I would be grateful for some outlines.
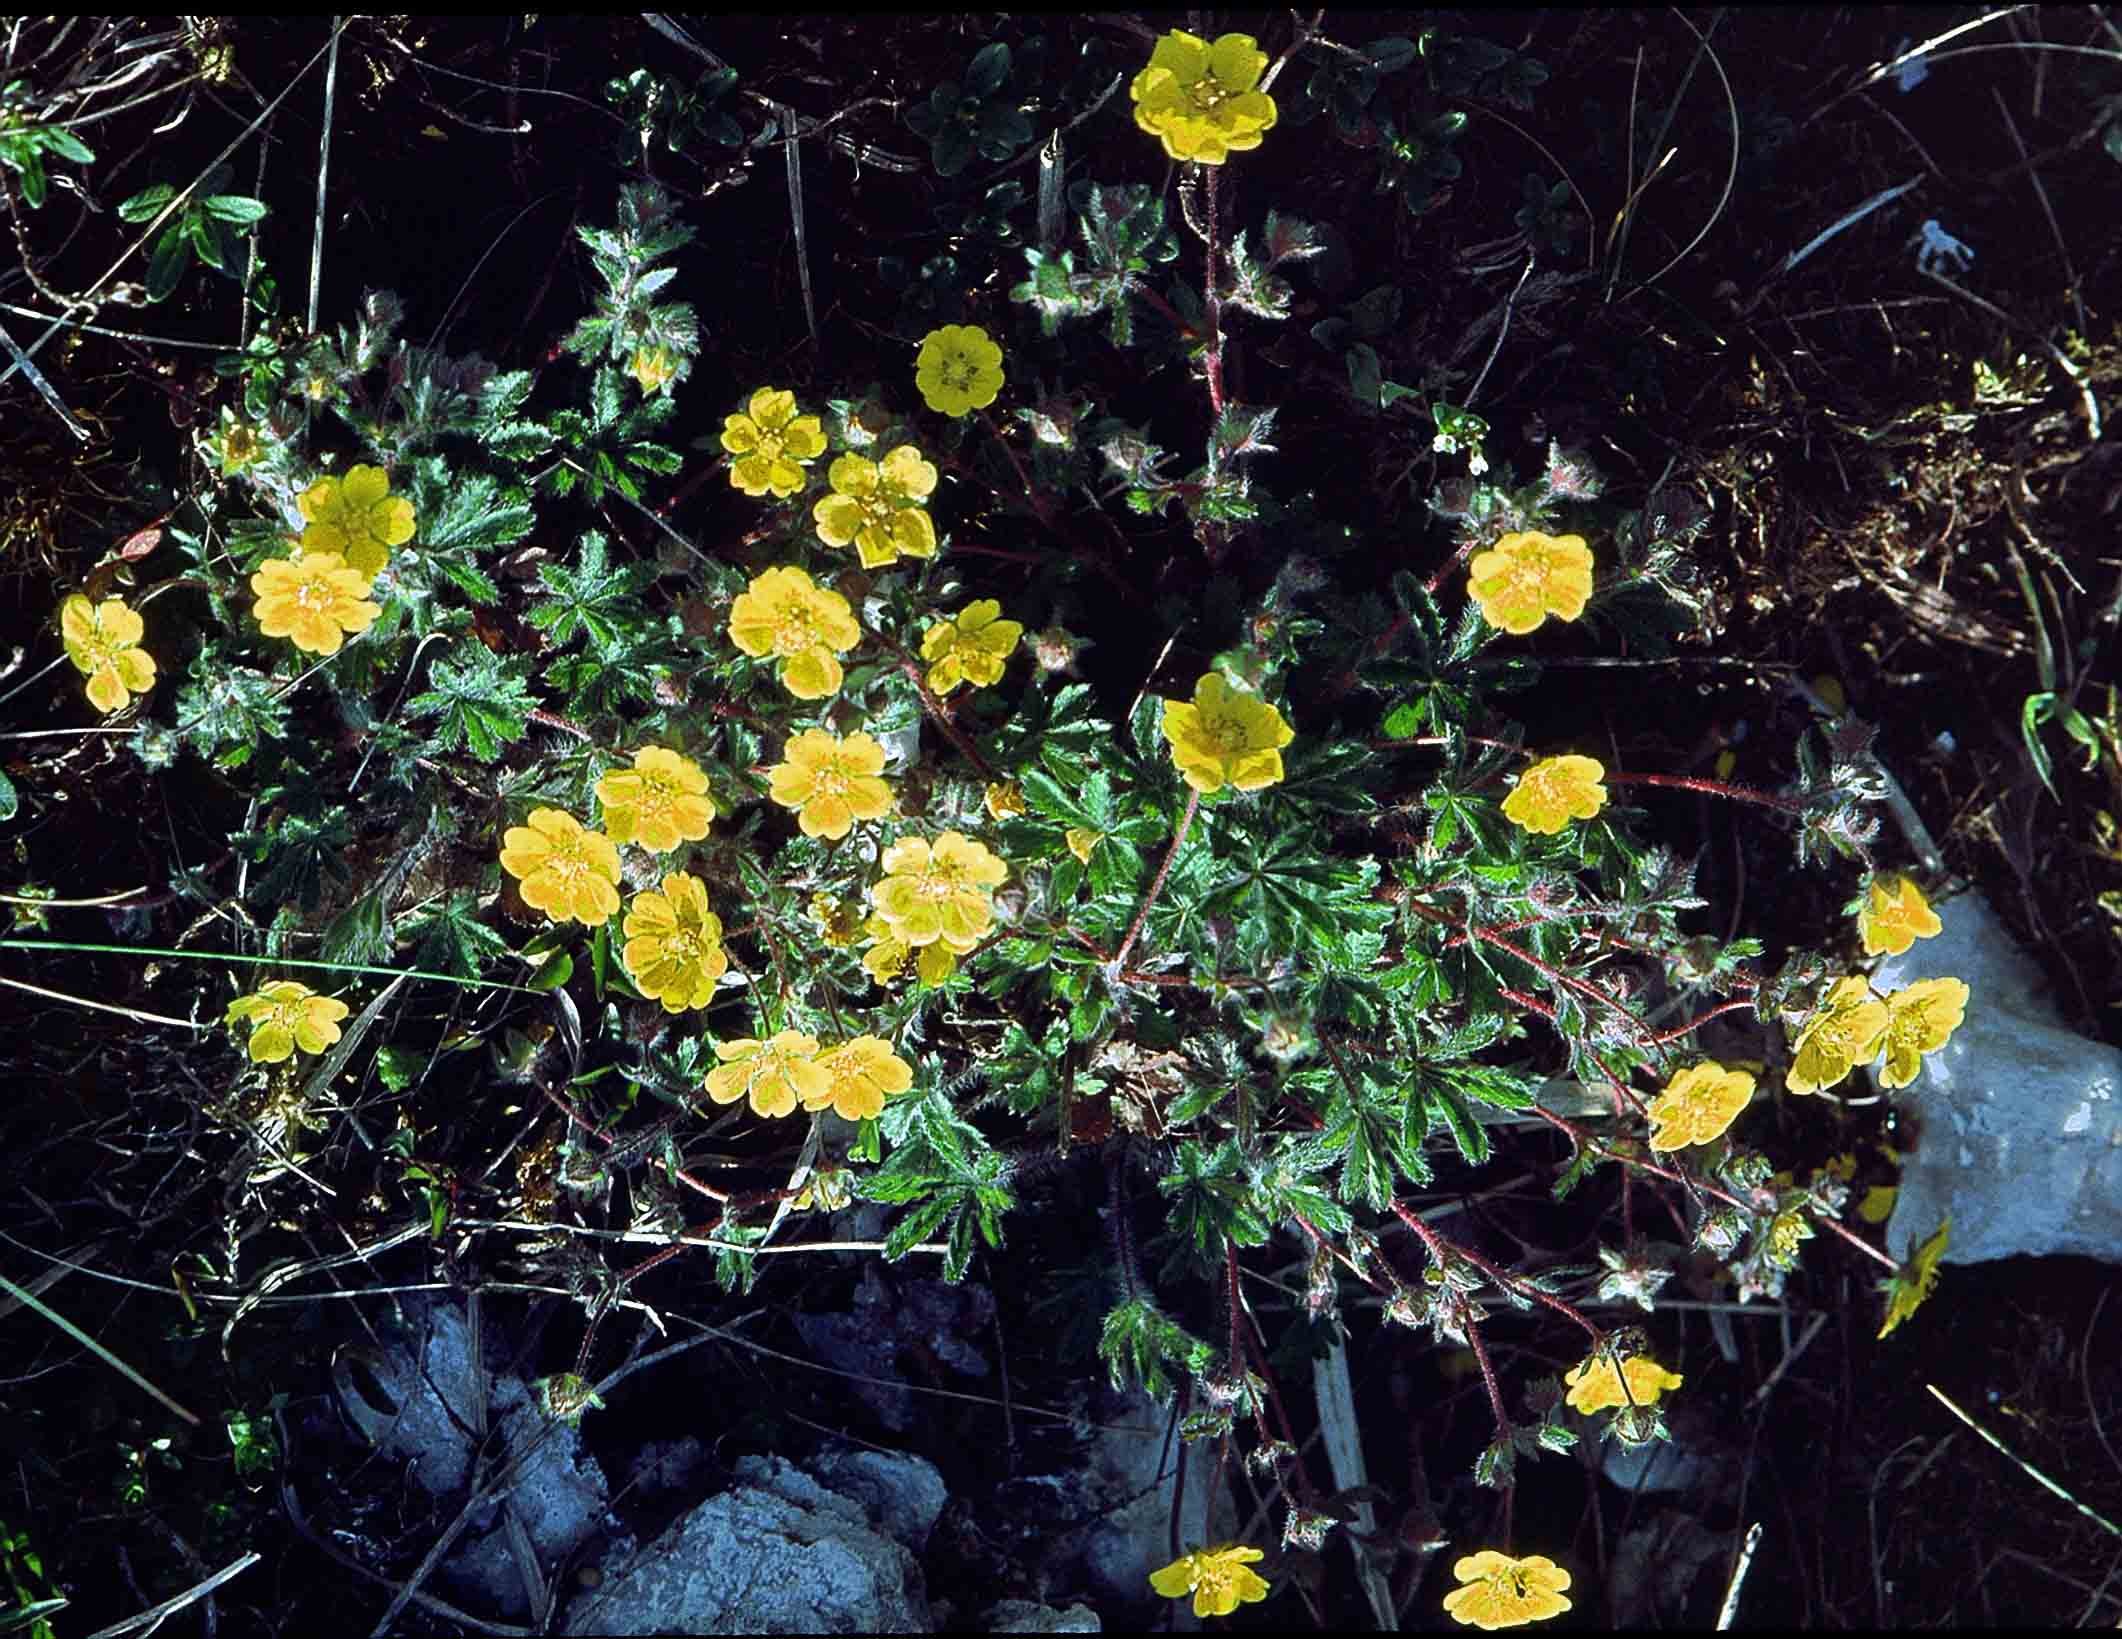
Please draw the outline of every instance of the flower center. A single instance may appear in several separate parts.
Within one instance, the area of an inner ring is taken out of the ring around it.
[[[1242,722],[1232,717],[1212,717],[1204,719],[1204,733],[1219,754],[1226,755],[1246,749],[1246,732]]]
[[[304,581],[297,589],[295,595],[297,603],[306,610],[316,612],[328,609],[332,600],[330,590],[320,578]]]
[[[697,961],[703,953],[703,941],[697,930],[682,927],[665,937],[663,951],[666,958],[689,964]]]
[[[639,799],[635,805],[637,812],[642,816],[650,819],[663,817],[670,810],[675,792],[654,775],[648,775],[642,780]]]
[[[848,776],[836,763],[820,764],[813,772],[813,793],[823,796],[843,796],[850,783]]]
[[[977,376],[977,367],[969,357],[962,356],[945,364],[942,371],[944,383],[951,391],[962,392],[970,390]]]
[[[785,655],[800,653],[817,645],[811,611],[806,603],[799,598],[793,597],[784,602],[777,614],[775,644],[776,652]]]

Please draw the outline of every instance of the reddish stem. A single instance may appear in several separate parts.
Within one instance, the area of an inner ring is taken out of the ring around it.
[[[1195,816],[1200,800],[1200,792],[1190,789],[1188,801],[1166,853],[1118,952],[1114,958],[1114,965],[1124,971],[1129,956],[1142,931],[1148,915],[1158,897]]]
[[[1802,812],[1802,801],[1722,781],[1685,776],[1650,774],[1607,774],[1602,777],[1606,785],[1646,785],[1693,791],[1757,804],[1792,814]]]

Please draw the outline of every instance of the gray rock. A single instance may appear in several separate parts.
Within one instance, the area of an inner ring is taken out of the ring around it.
[[[1099,1517],[1056,1542],[1055,1564],[1076,1561],[1094,1594],[1138,1609],[1157,1601],[1148,1581],[1150,1572],[1168,1562],[1169,1521],[1174,1500],[1180,1443],[1166,1432],[1172,1413],[1139,1390],[1123,1395],[1103,1391],[1095,1405],[1099,1421],[1080,1479],[1057,1480],[1057,1517],[1079,1516],[1087,1505],[1101,1510]],[[1181,1547],[1192,1548],[1233,1539],[1238,1534],[1230,1487],[1208,1483],[1209,1447],[1189,1447],[1179,1529]],[[1216,1500],[1216,1518],[1209,1517],[1209,1496]]]
[[[1077,1603],[1062,1609],[1029,1601],[1013,1600],[998,1601],[980,1624],[981,1630],[991,1633],[1098,1633],[1103,1631],[1099,1616],[1085,1604]]]
[[[407,1305],[418,1330],[361,1359],[366,1378],[344,1357],[334,1371],[343,1414],[390,1460],[405,1464],[417,1485],[448,1504],[472,1486],[477,1428],[494,1430],[491,1462],[523,1461],[506,1493],[482,1505],[441,1566],[441,1581],[457,1597],[509,1621],[520,1620],[533,1612],[532,1579],[541,1582],[608,1524],[609,1484],[575,1428],[549,1424],[522,1378],[502,1373],[482,1381],[468,1317],[453,1304]],[[535,1567],[524,1566],[506,1516],[512,1514],[536,1560]]]
[[[1935,906],[1943,931],[1880,965],[1873,982],[1882,992],[1929,977],[1958,976],[1971,990],[1965,1021],[1944,1048],[1927,1056],[1917,1080],[1893,1096],[1920,1129],[1914,1153],[1907,1158],[1887,1235],[1887,1250],[1904,1260],[1949,1214],[1953,1223],[1944,1262],[1975,1263],[2019,1255],[2073,1254],[2122,1262],[2122,1051],[2067,1030],[2045,998],[2038,973],[1979,895],[1971,893]]]
[[[609,1561],[600,1586],[575,1598],[559,1631],[569,1635],[708,1635],[734,1633],[928,1633],[932,1626],[921,1569],[903,1546],[869,1529],[858,1505],[833,1495],[780,1459],[766,1459],[758,1470],[775,1489],[746,1484],[705,1501],[638,1553]],[[815,1506],[791,1499],[783,1490],[816,1498]]]
[[[873,1524],[918,1556],[925,1551],[929,1537],[949,1497],[940,1471],[928,1459],[911,1454],[846,1447],[829,1449],[811,1460],[809,1467],[829,1488],[864,1505]]]

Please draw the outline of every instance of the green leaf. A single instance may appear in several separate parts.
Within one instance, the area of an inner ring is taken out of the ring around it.
[[[190,263],[192,247],[185,231],[184,221],[180,218],[169,225],[158,240],[151,256],[146,279],[146,291],[149,302],[161,302],[174,293]]]
[[[115,207],[122,221],[136,225],[151,220],[176,196],[177,190],[172,184],[158,183],[130,197]]]
[[[1416,49],[1414,42],[1404,37],[1389,37],[1372,42],[1363,49],[1373,68],[1382,73],[1395,72],[1405,68],[1414,60]]]
[[[1008,44],[998,41],[985,46],[973,58],[966,74],[966,89],[973,98],[985,98],[997,91],[1008,78],[1011,65],[1011,52]]]
[[[209,215],[229,223],[242,225],[253,224],[263,219],[270,208],[263,202],[251,197],[231,195],[212,195],[199,201],[200,208]]]
[[[932,161],[938,174],[947,178],[957,176],[970,163],[975,153],[974,139],[970,133],[954,124],[946,127],[937,134],[931,145]]]
[[[2028,695],[2022,703],[2021,724],[2022,738],[2034,770],[2053,800],[2061,800],[2051,778],[2052,763],[2048,752],[2040,741],[2039,729],[2054,712],[2056,695],[2052,692],[2043,691]]]
[[[0,771],[0,823],[14,818],[19,808],[19,795],[16,787],[4,771]]]
[[[639,576],[635,566],[612,566],[608,560],[607,542],[602,534],[590,530],[581,539],[576,567],[550,563],[539,566],[539,604],[529,614],[530,623],[549,634],[556,646],[565,646],[582,634],[596,650],[611,651],[621,639],[626,614],[636,611],[634,595]]]
[[[475,640],[460,643],[450,656],[436,663],[429,678],[434,687],[411,700],[407,710],[413,717],[440,717],[435,742],[446,751],[468,746],[474,756],[487,763],[497,760],[504,745],[519,739],[527,732],[528,713],[537,703],[520,674],[520,662],[503,660]]]

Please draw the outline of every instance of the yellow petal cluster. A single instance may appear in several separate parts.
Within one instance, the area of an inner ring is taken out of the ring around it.
[[[768,769],[769,794],[775,803],[798,810],[800,829],[809,837],[844,838],[856,821],[877,821],[892,810],[891,787],[879,776],[885,764],[885,749],[870,733],[857,731],[843,738],[818,729],[806,729],[788,740],[782,762]]]
[[[999,822],[1024,814],[1027,810],[1021,785],[1014,781],[989,783],[983,792],[983,805],[992,820]]]
[[[987,598],[972,603],[954,617],[930,624],[923,633],[922,654],[931,664],[927,676],[928,685],[938,696],[946,696],[965,682],[981,688],[1000,682],[1009,655],[1016,649],[1024,630],[1021,623],[1000,618],[1000,602]]]
[[[903,837],[886,850],[881,861],[885,875],[872,891],[873,908],[896,940],[917,949],[941,942],[957,955],[968,954],[993,927],[992,889],[1007,879],[1007,865],[983,844],[954,830],[946,830],[933,843],[918,837]]]
[[[1888,1306],[1878,1338],[1883,1339],[1916,1311],[1929,1296],[1936,1283],[1939,1263],[1949,1244],[1951,1220],[1947,1214],[1937,1230],[1918,1247],[1907,1263],[1901,1267],[1887,1284]]]
[[[985,330],[978,326],[948,325],[930,332],[923,340],[917,357],[916,385],[926,405],[935,412],[960,418],[974,409],[987,407],[995,401],[1003,384],[1002,351]]]
[[[1569,1390],[1565,1400],[1574,1409],[1584,1414],[1630,1405],[1647,1406],[1655,1404],[1663,1392],[1682,1386],[1683,1376],[1669,1372],[1648,1356],[1631,1356],[1618,1372],[1610,1356],[1602,1352],[1570,1369],[1563,1379]],[[1626,1394],[1621,1384],[1625,1374]]]
[[[884,1039],[865,1033],[824,1052],[817,1061],[829,1080],[824,1093],[804,1097],[804,1109],[814,1112],[829,1107],[845,1121],[859,1121],[879,1116],[887,1099],[912,1088],[913,1072]]]
[[[142,616],[115,597],[98,604],[78,592],[66,598],[61,606],[61,635],[67,657],[88,679],[86,690],[89,702],[106,715],[124,709],[134,694],[143,694],[153,687],[157,672],[154,659],[138,646],[145,632]]]
[[[622,953],[624,964],[644,996],[660,1002],[666,1012],[675,1014],[707,1005],[729,963],[721,944],[722,922],[710,909],[704,884],[686,871],[665,875],[659,890],[646,890],[633,897],[622,926],[626,938]]]
[[[1920,1072],[1922,1056],[1943,1047],[1963,1021],[1970,994],[1969,986],[1958,978],[1942,977],[1917,981],[1889,994],[1885,999],[1887,1022],[1882,1040],[1883,1062],[1878,1079],[1884,1088],[1895,1089],[1909,1085]]]
[[[603,925],[619,908],[618,883],[620,871],[617,849],[609,837],[584,828],[570,815],[556,808],[533,808],[524,826],[507,828],[499,863],[520,882],[523,901],[558,922],[577,921],[591,927]]]
[[[731,484],[751,496],[785,498],[796,494],[808,481],[802,467],[824,453],[827,445],[820,416],[799,416],[793,391],[761,387],[751,397],[746,412],[727,415],[720,443],[735,458],[730,469]]]
[[[1293,730],[1273,705],[1252,694],[1232,687],[1222,675],[1212,672],[1198,678],[1192,703],[1165,700],[1160,724],[1177,768],[1188,785],[1204,795],[1213,795],[1227,784],[1241,791],[1259,790],[1280,782],[1285,774],[1280,750],[1294,739]]]
[[[1196,1550],[1149,1575],[1154,1592],[1171,1599],[1192,1595],[1195,1617],[1228,1616],[1244,1603],[1264,1601],[1271,1585],[1248,1567],[1265,1556],[1261,1549],[1241,1544]]]
[[[254,611],[264,636],[289,636],[299,650],[325,656],[337,653],[346,635],[363,633],[381,613],[381,606],[368,600],[371,576],[351,566],[335,551],[306,551],[297,559],[267,559],[249,579],[256,601]]]
[[[1867,955],[1906,953],[1917,938],[1928,938],[1939,934],[1943,925],[1916,884],[1905,875],[1874,879],[1868,886],[1864,903],[1857,916],[1862,948]]]
[[[853,454],[836,457],[827,475],[833,492],[817,501],[812,512],[822,540],[833,547],[855,546],[864,568],[885,567],[902,557],[931,558],[937,550],[937,535],[924,503],[938,483],[938,470],[912,445],[900,445],[888,453],[881,463]]]
[[[1710,1142],[1721,1136],[1751,1100],[1756,1084],[1754,1075],[1710,1061],[1680,1071],[1647,1109],[1652,1126],[1649,1142],[1651,1150],[1662,1152]]]
[[[1796,1038],[1793,1065],[1786,1076],[1785,1087],[1794,1094],[1812,1094],[1835,1086],[1859,1066],[1870,1063],[1876,1055],[1890,1017],[1885,1002],[1875,996],[1863,976],[1851,976],[1835,982],[1824,1003]]]
[[[654,853],[668,852],[686,841],[697,841],[708,835],[713,812],[705,773],[690,759],[664,747],[648,746],[635,752],[633,768],[612,770],[600,777],[595,788],[602,807],[605,831],[614,843],[634,843]]]
[[[941,939],[917,949],[899,936],[882,916],[872,915],[862,924],[861,933],[870,943],[862,958],[862,965],[878,985],[888,985],[903,975],[909,961],[913,962],[918,983],[926,988],[942,985],[957,969],[958,952]]]
[[[1553,1618],[1571,1609],[1573,1603],[1563,1595],[1573,1582],[1570,1573],[1545,1556],[1512,1557],[1490,1549],[1457,1560],[1452,1573],[1462,1585],[1444,1598],[1444,1608],[1456,1621],[1488,1631],[1516,1627]]]
[[[1275,125],[1279,114],[1272,97],[1257,88],[1269,61],[1252,36],[1227,32],[1212,43],[1183,30],[1172,30],[1156,43],[1149,65],[1136,76],[1130,87],[1138,128],[1158,138],[1170,158],[1218,166],[1233,152],[1258,148],[1262,133]]]
[[[730,638],[742,652],[755,657],[773,656],[780,663],[778,675],[791,694],[800,699],[823,699],[837,692],[845,676],[838,657],[859,643],[862,631],[846,599],[837,592],[818,586],[807,573],[792,566],[763,571],[733,603],[729,623]]]
[[[1515,788],[1502,804],[1502,812],[1512,823],[1534,834],[1558,834],[1574,819],[1590,820],[1600,812],[1607,801],[1604,766],[1595,759],[1578,754],[1539,759],[1520,776]]]
[[[300,494],[297,504],[306,524],[300,539],[302,554],[336,554],[363,576],[373,580],[387,565],[391,548],[411,540],[415,532],[414,508],[409,500],[391,495],[389,478],[381,468],[357,464],[342,477],[321,477]]]
[[[1592,588],[1593,557],[1583,538],[1574,534],[1556,537],[1535,531],[1507,533],[1491,549],[1475,554],[1470,565],[1470,591],[1487,622],[1516,636],[1532,632],[1550,617],[1570,622],[1582,615]]]
[[[842,949],[851,947],[863,932],[864,920],[860,907],[835,895],[821,892],[813,895],[808,906],[808,916],[819,929],[822,941],[830,948]]]
[[[742,1038],[716,1043],[715,1053],[722,1063],[706,1077],[706,1090],[715,1103],[726,1104],[747,1098],[755,1114],[770,1119],[788,1116],[802,1103],[818,1108],[831,1099],[831,1076],[818,1062],[819,1044],[815,1037],[784,1029],[769,1040]]]
[[[681,362],[670,348],[663,346],[637,348],[629,362],[626,373],[636,380],[644,395],[652,395],[662,390],[678,377]]]
[[[223,1020],[229,1027],[246,1018],[253,1025],[247,1053],[254,1062],[275,1063],[287,1060],[296,1050],[319,1055],[341,1038],[339,1023],[350,1012],[346,1003],[318,994],[305,985],[292,981],[276,981],[265,984],[259,991],[233,999]]]

